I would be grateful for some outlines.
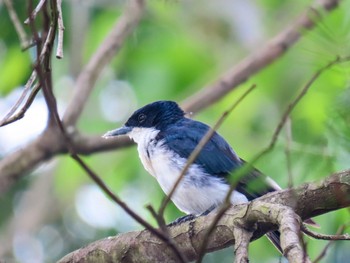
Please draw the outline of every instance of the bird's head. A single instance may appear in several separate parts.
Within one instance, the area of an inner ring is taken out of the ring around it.
[[[123,126],[120,128],[108,132],[102,137],[107,138],[122,135],[126,135],[131,132],[135,128],[153,128],[159,130],[161,130],[183,118],[185,114],[183,110],[179,107],[177,103],[172,101],[156,101],[141,108],[135,111]]]

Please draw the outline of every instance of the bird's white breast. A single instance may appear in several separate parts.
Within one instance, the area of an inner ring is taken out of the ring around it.
[[[156,178],[164,192],[168,195],[174,186],[187,160],[181,157],[167,148],[163,141],[157,141],[156,137],[160,131],[153,128],[133,128],[129,135],[138,145],[139,156],[144,167],[150,174]],[[213,206],[219,206],[224,200],[229,189],[229,185],[225,184],[222,179],[206,174],[200,166],[196,164],[192,164],[185,176],[180,183],[173,195],[172,200],[180,210],[188,214],[201,214]],[[234,191],[231,197],[231,203],[238,203],[247,202],[247,198],[241,193]]]
[[[130,138],[134,140],[137,144],[138,145],[137,149],[138,149],[139,156],[144,167],[152,176],[156,177],[156,174],[153,167],[150,157],[150,151],[152,147],[152,143],[159,132],[158,130],[151,128],[133,128],[133,130],[128,134]]]

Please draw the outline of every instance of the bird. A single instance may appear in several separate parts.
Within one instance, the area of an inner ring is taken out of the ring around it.
[[[109,131],[102,136],[106,138],[111,138],[116,136],[127,135],[136,143],[139,157],[146,171],[155,178],[166,195],[169,195],[188,160],[189,157],[200,141],[211,128],[206,124],[187,117],[185,113],[175,101],[157,101],[144,106],[133,113],[122,127]],[[236,170],[244,165],[245,161],[241,159],[223,137],[215,131],[188,169],[171,197],[172,201],[178,209],[187,214],[184,219],[205,215],[219,208],[223,203],[230,188],[229,175]],[[231,204],[240,204],[249,202],[267,193],[282,190],[277,183],[254,167],[253,170],[245,175],[237,182],[235,188],[230,197]],[[280,236],[278,231],[272,231],[266,235],[281,253]],[[183,221],[181,217],[176,223]]]

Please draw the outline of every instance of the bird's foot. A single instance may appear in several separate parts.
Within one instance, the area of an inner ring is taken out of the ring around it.
[[[213,205],[214,206],[212,206],[208,209],[199,215],[200,216],[205,216],[209,214],[211,212],[217,207]]]
[[[213,206],[211,207],[202,213],[198,215],[190,214],[184,216],[177,219],[169,224],[168,225],[169,227],[173,226],[186,222],[191,221],[199,217],[208,215],[211,212],[215,209],[215,206]]]
[[[179,218],[178,218],[172,222],[167,225],[171,227],[177,225],[178,225],[185,222],[191,221],[198,217],[198,216],[192,214],[188,214],[188,215],[183,216]]]

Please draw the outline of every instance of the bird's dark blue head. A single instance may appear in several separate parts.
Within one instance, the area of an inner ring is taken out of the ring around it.
[[[185,114],[183,110],[179,107],[177,103],[172,101],[156,101],[145,106],[135,111],[127,121],[124,126],[118,129],[109,132],[104,135],[104,137],[110,137],[120,135],[127,134],[134,128],[154,128],[158,130],[161,130],[183,118]]]

